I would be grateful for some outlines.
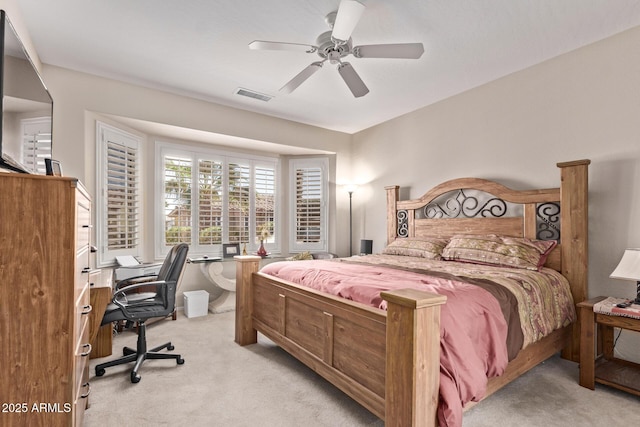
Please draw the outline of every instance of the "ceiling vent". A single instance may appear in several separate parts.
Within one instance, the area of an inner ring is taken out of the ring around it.
[[[235,94],[267,102],[271,99],[272,99],[272,96],[267,95],[256,92],[248,89],[242,88],[237,88],[235,92]]]

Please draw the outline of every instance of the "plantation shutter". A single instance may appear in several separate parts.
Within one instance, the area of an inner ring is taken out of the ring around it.
[[[223,162],[206,160],[199,160],[198,183],[199,187],[198,192],[199,199],[198,208],[199,212],[198,221],[198,244],[205,245],[222,244],[223,206],[223,197],[224,193],[223,184]]]
[[[140,219],[142,215],[139,190],[141,184],[139,173],[140,153],[139,149],[141,141],[139,137],[107,124],[96,121],[96,189],[98,195],[95,199],[96,225],[97,263],[98,267],[113,265],[116,256],[128,255],[139,256],[141,232]]]
[[[137,147],[124,144],[108,139],[106,143],[107,174],[106,193],[106,220],[107,250],[135,249],[139,243],[138,180],[137,168],[138,154]]]
[[[192,186],[192,161],[189,159],[185,159],[173,156],[165,156],[164,159],[164,211],[165,231],[164,235],[165,245],[172,246],[181,243],[191,244],[192,216],[191,206]]]
[[[327,185],[327,170],[326,159],[300,159],[291,161],[292,185],[292,218],[293,222],[290,251],[305,251],[312,250],[327,251],[327,221],[328,217],[326,199]]]
[[[242,243],[249,242],[250,236],[249,232],[250,228],[250,189],[251,187],[250,166],[231,162],[228,167],[228,241],[231,243]]]
[[[266,237],[265,243],[270,243],[275,242],[276,238],[275,233],[275,208],[276,204],[275,197],[276,191],[275,168],[255,167],[255,182],[254,186],[255,192],[255,232],[256,240],[258,243],[262,236]]]

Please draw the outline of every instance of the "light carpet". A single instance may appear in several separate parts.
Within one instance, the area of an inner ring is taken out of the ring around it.
[[[248,426],[337,426],[384,426],[382,421],[265,338],[259,336],[259,343],[242,348],[234,342],[234,311],[188,319],[180,312],[176,321],[166,320],[149,325],[147,332],[149,348],[170,340],[185,360],[184,366],[168,360],[146,360],[139,373],[142,377],[141,383],[133,384],[129,381],[132,364],[108,368],[104,377],[95,377],[94,365],[120,355],[123,345],[135,347],[136,334],[128,330],[114,337],[114,353],[111,357],[92,360],[90,406],[86,412],[84,425],[90,427],[121,426]],[[597,384],[595,392],[578,386],[578,365],[554,356],[465,413],[462,427],[507,426],[627,426],[640,424],[640,398]]]

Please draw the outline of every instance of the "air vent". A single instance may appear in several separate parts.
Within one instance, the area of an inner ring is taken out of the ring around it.
[[[248,89],[242,88],[237,88],[235,92],[235,94],[267,102],[271,99],[272,99],[272,96],[267,95],[256,92]]]

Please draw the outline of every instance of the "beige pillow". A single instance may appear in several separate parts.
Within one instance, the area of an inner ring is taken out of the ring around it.
[[[310,252],[306,251],[306,252],[299,253],[291,257],[289,257],[286,259],[290,261],[303,260],[311,260],[314,258],[313,257]]]
[[[440,260],[442,251],[447,244],[448,240],[440,238],[420,237],[411,237],[403,238],[399,237],[388,245],[383,251],[382,254],[393,255],[420,257],[433,260]]]
[[[557,245],[556,241],[545,241],[514,237],[493,235],[457,235],[452,237],[442,252],[442,258],[446,260],[466,262],[480,264],[536,270],[543,266],[549,253]]]

